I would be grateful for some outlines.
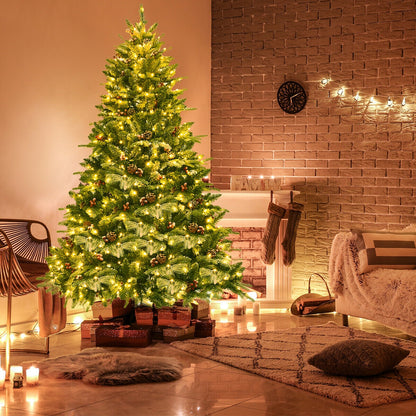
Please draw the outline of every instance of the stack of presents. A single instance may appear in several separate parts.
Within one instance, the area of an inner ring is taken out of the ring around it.
[[[159,308],[144,306],[134,307],[133,302],[125,306],[125,301],[116,300],[106,306],[99,302],[94,303],[92,307],[93,320],[84,320],[81,325],[81,337],[90,339],[97,346],[146,347],[154,340],[169,342],[197,337],[210,337],[215,335],[215,320],[211,320],[209,316],[209,302],[198,299],[192,304],[192,308],[183,307],[179,302],[176,306]]]

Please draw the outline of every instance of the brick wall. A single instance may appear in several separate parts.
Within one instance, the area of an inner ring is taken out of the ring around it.
[[[232,242],[232,247],[235,251],[231,253],[232,257],[237,261],[241,261],[245,269],[243,273],[243,282],[250,284],[254,289],[260,292],[265,296],[266,294],[266,267],[261,260],[262,241],[264,229],[257,227],[232,227],[234,234],[229,235],[229,238]]]
[[[212,164],[212,180],[219,189],[229,189],[230,175],[275,175],[283,178],[284,183],[302,192],[296,200],[306,205],[299,228],[296,248],[297,256],[292,269],[294,297],[305,291],[306,280],[312,271],[326,273],[331,240],[338,231],[352,228],[399,229],[415,221],[416,164],[414,158],[416,95],[416,2],[407,0],[212,0],[212,112],[211,116]],[[285,114],[278,105],[275,95],[280,85],[286,80],[298,81],[307,89],[308,101],[304,109],[296,115]],[[340,97],[335,92],[342,86],[346,93]],[[325,77],[332,80],[324,87],[320,81]],[[393,101],[392,107],[386,105],[389,96]],[[372,95],[377,103],[368,102]],[[400,105],[405,96],[406,106]],[[358,93],[361,100],[352,98]]]

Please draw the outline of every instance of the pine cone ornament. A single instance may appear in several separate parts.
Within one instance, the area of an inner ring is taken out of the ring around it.
[[[165,254],[161,253],[160,253],[156,256],[156,261],[157,259],[158,263],[163,264],[165,263],[167,259]]]
[[[196,233],[198,229],[198,224],[194,223],[190,223],[188,227],[188,230],[192,233]]]
[[[155,202],[156,198],[156,195],[153,193],[148,193],[147,195],[146,193],[146,198],[149,203],[151,203]]]
[[[106,238],[107,238],[109,242],[114,242],[117,238],[117,234],[111,231],[106,234]]]
[[[149,140],[152,136],[152,132],[148,131],[143,133],[139,135],[138,134],[138,138],[144,140]]]
[[[130,174],[135,174],[138,168],[137,167],[135,164],[129,164],[127,167],[127,172]]]
[[[208,250],[208,255],[212,258],[216,256],[217,254],[217,250],[215,249],[212,249]]]
[[[192,201],[192,207],[195,208],[200,205],[204,202],[204,199],[202,198],[196,198],[196,199]]]
[[[66,237],[68,236],[64,237],[63,236],[63,240],[64,240],[66,245],[72,248],[73,246],[73,241],[69,238],[71,237]]]

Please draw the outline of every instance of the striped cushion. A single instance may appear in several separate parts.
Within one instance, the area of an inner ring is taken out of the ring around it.
[[[389,232],[375,231],[377,232],[357,232],[357,247],[359,251],[359,273],[366,273],[377,268],[404,269],[412,269],[416,268],[416,233],[407,232],[399,232],[395,233]]]

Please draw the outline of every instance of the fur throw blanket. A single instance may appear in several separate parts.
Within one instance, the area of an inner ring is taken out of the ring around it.
[[[373,315],[386,318],[399,317],[410,322],[416,322],[415,294],[416,290],[416,270],[377,269],[365,274],[359,274],[359,260],[355,234],[351,233],[340,233],[335,236],[332,244],[329,265],[329,283],[335,297],[340,296],[346,291],[350,292],[356,302]]]
[[[182,366],[175,358],[165,357],[148,356],[130,352],[116,352],[108,351],[103,348],[88,348],[77,354],[47,359],[42,361],[36,362],[36,366],[40,368],[40,373],[49,378],[76,379],[82,379],[83,382],[94,384],[107,385],[120,385],[138,383],[172,381],[180,378],[182,374]],[[31,366],[33,362],[22,363]]]

